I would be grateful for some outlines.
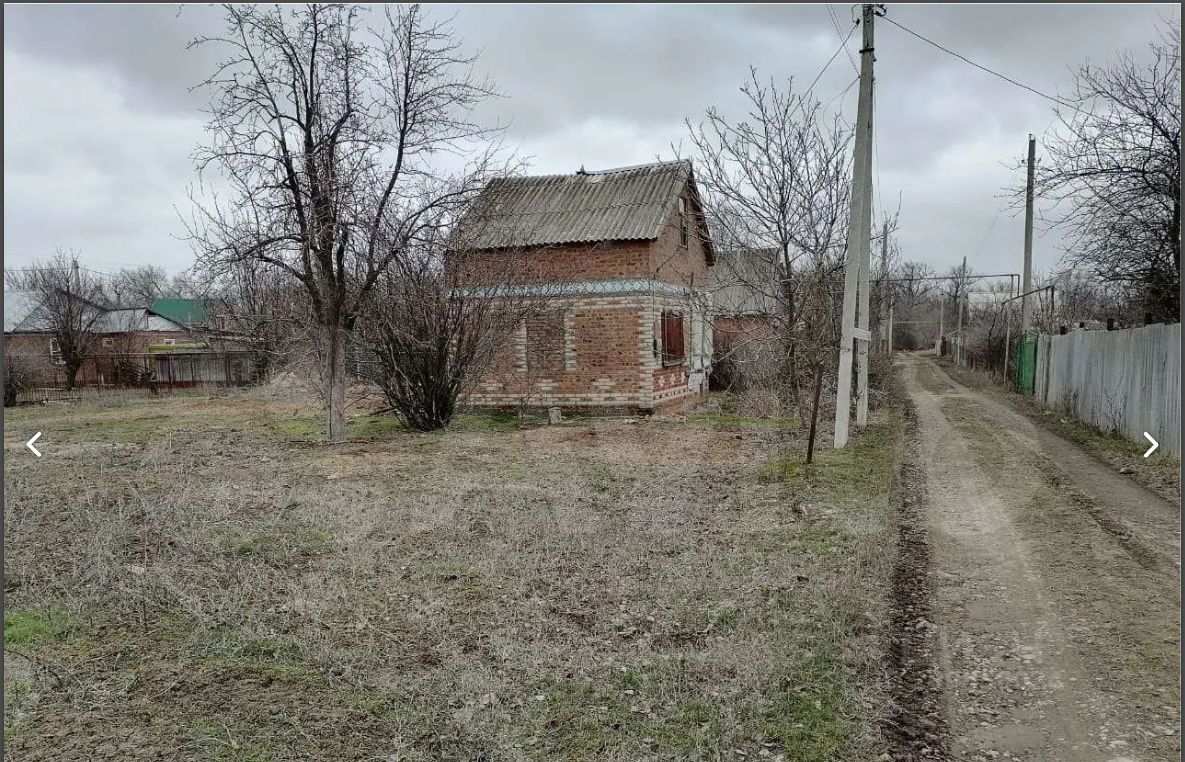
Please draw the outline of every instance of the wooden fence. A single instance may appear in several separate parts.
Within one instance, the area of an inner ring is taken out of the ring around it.
[[[1034,391],[1036,397],[1048,406],[1064,409],[1075,417],[1102,430],[1115,433],[1135,442],[1146,444],[1145,431],[1157,439],[1162,449],[1179,457],[1181,453],[1181,324],[1147,326],[1116,331],[1078,330],[1062,335],[1042,335],[1038,337]]]

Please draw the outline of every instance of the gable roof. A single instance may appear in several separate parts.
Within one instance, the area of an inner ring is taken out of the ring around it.
[[[690,181],[695,207],[702,207],[694,186],[691,161],[680,160],[597,171],[581,171],[576,174],[497,178],[489,182],[476,201],[467,222],[477,228],[467,246],[476,249],[656,239],[674,210],[679,193]],[[697,213],[710,261],[714,258],[700,208]]]
[[[122,308],[105,311],[95,322],[92,331],[97,334],[140,332],[182,332],[186,330],[182,325],[156,314],[152,311],[145,308]]]
[[[41,308],[40,299],[37,292],[32,290],[5,290],[4,295],[4,333],[23,332],[40,332],[49,330],[49,325],[44,312]]]
[[[200,299],[161,298],[154,301],[150,307],[151,312],[179,324],[187,326],[204,325],[208,322],[210,309],[210,300]]]
[[[145,308],[106,309],[96,318],[91,330],[98,334],[140,331],[155,332],[185,332],[184,326]],[[32,290],[4,291],[4,333],[48,332],[53,330],[52,325],[42,306],[38,292]]]

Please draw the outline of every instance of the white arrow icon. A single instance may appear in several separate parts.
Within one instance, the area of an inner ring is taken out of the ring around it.
[[[36,457],[41,457],[41,453],[34,447],[34,443],[42,436],[42,432],[38,431],[26,444],[26,445],[33,453]]]
[[[1151,447],[1144,453],[1143,457],[1147,458],[1158,448],[1159,444],[1148,432],[1144,432],[1145,438],[1151,443]]]

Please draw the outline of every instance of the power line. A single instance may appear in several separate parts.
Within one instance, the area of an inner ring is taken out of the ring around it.
[[[841,37],[841,43],[814,79],[811,84],[804,93],[804,98],[812,92],[814,87],[833,62],[840,52],[846,50],[846,45],[848,40],[854,32],[858,25],[853,25],[846,38],[841,35],[837,25],[836,30]],[[827,6],[829,11],[831,6]]]
[[[44,267],[8,267],[4,268],[4,272],[22,273],[27,272],[58,271],[72,271],[76,268],[71,267],[52,267],[46,266]],[[115,276],[114,272],[96,270],[84,267],[78,267],[79,272],[85,272],[90,274],[108,276]]]
[[[889,23],[948,54],[957,58],[983,71],[1059,105],[1069,108],[1080,113],[1087,113],[1072,104],[1057,97],[1049,95],[1037,89],[991,69],[947,48],[917,32],[891,19],[886,16],[881,17]]]
[[[841,39],[841,47],[845,52],[854,72],[859,76],[859,71],[847,45],[848,40],[853,32],[849,32],[847,37],[843,36],[839,26],[838,18],[830,4],[825,6],[836,33]],[[853,18],[853,31],[859,24],[859,20]]]
[[[849,92],[851,88],[859,82],[859,77],[857,76],[838,94],[831,99],[824,107],[824,109],[830,108],[830,106]],[[846,122],[844,122],[845,126]]]

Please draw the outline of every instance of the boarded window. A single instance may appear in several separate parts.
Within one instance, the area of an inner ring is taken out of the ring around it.
[[[664,365],[669,364],[678,364],[683,362],[685,358],[684,335],[684,319],[682,314],[671,311],[663,311],[661,317],[661,352]]]
[[[549,312],[532,316],[526,319],[526,364],[528,373],[532,375],[552,375],[562,373],[565,369],[565,327],[564,314],[560,312]]]

